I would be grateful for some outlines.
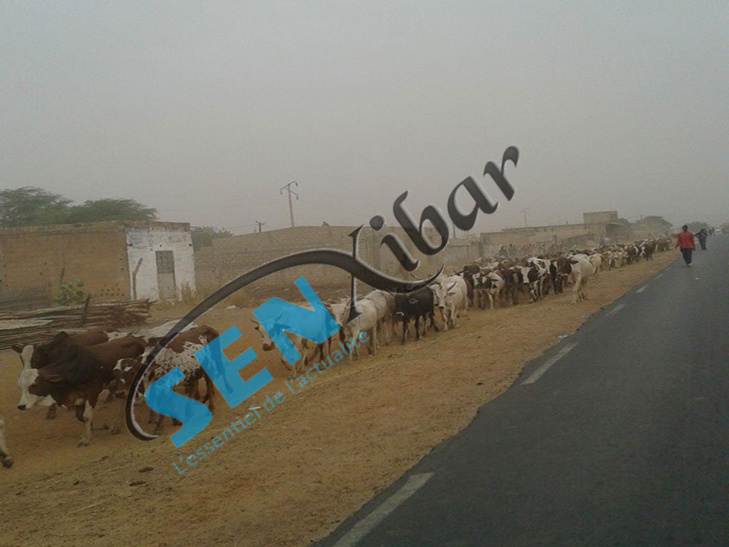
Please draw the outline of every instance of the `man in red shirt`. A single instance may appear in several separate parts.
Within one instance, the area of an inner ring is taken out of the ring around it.
[[[677,240],[676,247],[679,247],[687,266],[691,266],[692,258],[692,253],[695,248],[694,235],[692,232],[688,231],[688,226],[685,225],[681,227],[683,231],[677,235]]]

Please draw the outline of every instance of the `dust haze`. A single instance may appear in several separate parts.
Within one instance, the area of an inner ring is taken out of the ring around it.
[[[381,212],[392,225],[391,202],[403,191],[410,190],[407,205],[416,216],[427,203],[445,208],[448,193],[468,175],[479,177],[487,160],[498,161],[507,145],[520,149],[520,165],[509,173],[518,194],[491,216],[481,216],[474,232],[529,225],[581,222],[583,211],[614,210],[632,222],[646,215],[661,215],[676,225],[687,221],[728,222],[728,105],[729,7],[723,2],[514,2],[501,2],[171,2],[5,2],[0,5],[0,187],[37,186],[80,202],[110,197],[131,198],[158,209],[159,219],[225,227],[235,233],[251,233],[257,220],[268,230],[289,226],[288,201],[279,189],[295,179],[300,200],[293,202],[296,225],[359,225]]]

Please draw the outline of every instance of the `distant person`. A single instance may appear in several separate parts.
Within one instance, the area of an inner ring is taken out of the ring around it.
[[[695,248],[694,235],[692,232],[688,231],[688,226],[684,225],[682,228],[682,232],[678,234],[677,239],[676,247],[679,247],[687,266],[691,266],[692,258],[692,253]]]
[[[706,243],[708,235],[708,234],[705,228],[701,228],[699,232],[696,235],[699,241],[702,250],[707,250]]]

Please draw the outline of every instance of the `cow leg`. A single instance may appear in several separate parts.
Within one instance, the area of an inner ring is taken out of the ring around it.
[[[91,438],[92,424],[93,409],[90,402],[87,399],[84,403],[83,412],[82,416],[84,427],[82,436],[78,443],[78,447],[89,446]]]
[[[431,322],[436,333],[441,331],[436,321],[434,312],[431,312],[430,315]],[[428,320],[424,317],[424,321]]]
[[[206,393],[204,401],[207,400],[209,411],[213,412],[215,408],[215,404],[216,388],[214,383],[208,375],[204,372],[204,380],[206,387]]]
[[[125,408],[126,404],[126,399],[124,398],[119,399],[120,404],[119,408],[119,412],[111,430],[111,434],[114,435],[121,433],[121,425],[124,419]]]
[[[416,315],[414,320],[415,336],[416,341],[420,341],[420,320],[421,316],[420,315]],[[424,319],[423,324],[426,328],[427,324],[427,323]],[[424,332],[427,329],[423,328]]]
[[[5,428],[4,419],[0,415],[0,463],[3,467],[10,468],[13,464],[13,458],[9,455],[8,449],[6,445],[5,434]]]
[[[408,319],[405,317],[403,317],[402,322],[402,329],[401,344],[405,344],[408,327]]]
[[[163,430],[164,420],[164,415],[162,414],[158,414],[158,417],[156,425],[153,433],[157,435],[161,434]]]
[[[581,284],[582,280],[581,278],[577,278],[574,282],[572,293],[573,294],[572,299],[572,304],[574,304],[578,301],[580,289]]]
[[[45,418],[47,420],[51,420],[55,419],[57,411],[57,405],[53,402],[48,408]]]

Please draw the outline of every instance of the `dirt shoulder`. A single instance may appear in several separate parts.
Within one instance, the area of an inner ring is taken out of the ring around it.
[[[43,420],[44,410],[16,411],[18,359],[11,351],[0,352],[0,411],[6,419],[8,443],[17,463],[9,470],[0,469],[0,496],[4,521],[0,545],[171,545],[212,544],[264,546],[277,545],[304,545],[324,536],[371,497],[392,483],[440,442],[461,430],[472,420],[478,408],[510,387],[525,364],[559,341],[558,336],[574,332],[589,316],[677,258],[674,252],[657,253],[656,259],[605,273],[588,284],[589,301],[571,306],[569,295],[551,296],[539,303],[489,311],[472,310],[459,328],[401,346],[395,342],[371,357],[352,363],[341,361],[302,385],[291,381],[295,394],[286,384],[275,355],[261,353],[248,319],[250,310],[217,310],[204,320],[220,330],[236,324],[261,357],[259,361],[278,376],[247,404],[231,410],[221,398],[212,422],[205,431],[178,450],[166,436],[148,443],[135,440],[128,432],[113,437],[106,431],[95,432],[91,447],[76,448],[82,426],[63,411],[55,421]],[[239,415],[242,419],[252,404],[261,417],[192,467],[180,462],[231,424]],[[115,403],[96,412],[98,421],[111,421],[118,410]],[[280,403],[271,412],[262,407],[266,396],[281,392]]]

